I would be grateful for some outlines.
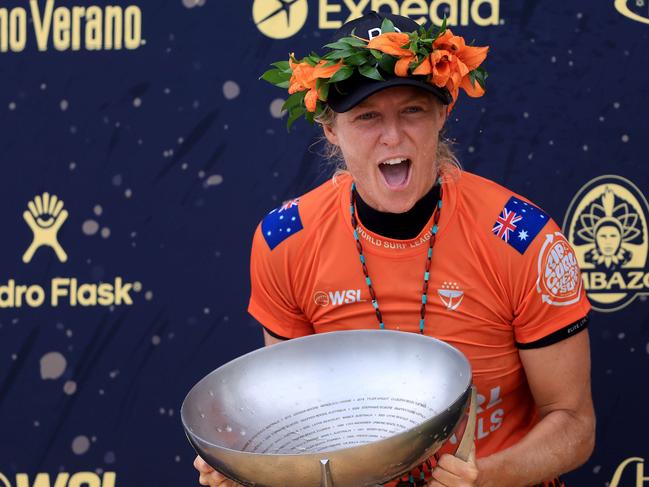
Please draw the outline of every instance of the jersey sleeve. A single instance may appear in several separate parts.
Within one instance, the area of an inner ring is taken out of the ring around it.
[[[259,224],[252,243],[250,270],[251,282],[251,295],[248,308],[248,312],[268,330],[273,336],[285,338],[294,338],[314,334],[314,328],[297,304],[291,284],[293,281],[292,274],[295,263],[291,261],[291,255],[296,247],[294,242],[285,241],[271,249],[263,235]]]
[[[591,307],[585,292],[578,263],[573,249],[554,221],[550,220],[545,226],[522,256],[523,260],[519,268],[518,263],[512,263],[510,267],[511,278],[515,286],[513,296],[514,316],[513,323],[515,340],[518,348],[535,348],[552,344],[577,333],[586,327]]]

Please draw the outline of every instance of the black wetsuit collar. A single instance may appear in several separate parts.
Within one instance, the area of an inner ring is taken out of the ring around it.
[[[404,213],[396,213],[382,212],[375,209],[368,205],[357,192],[356,199],[356,206],[359,219],[368,230],[387,238],[402,240],[406,240],[414,238],[419,234],[430,219],[439,200],[440,188],[438,184],[435,184],[428,193],[421,198],[411,209]]]

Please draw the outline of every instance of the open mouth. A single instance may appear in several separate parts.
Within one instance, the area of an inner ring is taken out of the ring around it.
[[[394,158],[385,161],[379,164],[379,169],[385,181],[390,188],[397,188],[405,186],[408,182],[410,173],[411,162],[410,159],[404,158]]]

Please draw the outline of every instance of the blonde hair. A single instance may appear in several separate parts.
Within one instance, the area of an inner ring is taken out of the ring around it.
[[[462,169],[461,165],[453,149],[453,141],[444,137],[444,131],[440,132],[437,146],[436,161],[438,165],[438,174],[445,180],[452,179],[456,179],[459,175]],[[337,176],[348,173],[345,161],[340,147],[329,142],[323,135],[320,140],[324,146],[320,153],[323,158],[333,164],[335,168],[333,177],[335,182]],[[316,122],[323,126],[335,124],[336,114],[329,106],[325,106],[323,112],[315,118]]]

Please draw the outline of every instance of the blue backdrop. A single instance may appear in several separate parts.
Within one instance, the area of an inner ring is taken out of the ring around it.
[[[326,43],[333,23],[347,19],[350,4],[402,9],[417,19],[428,9],[457,21],[456,32],[492,48],[485,65],[490,74],[486,96],[470,103],[460,100],[446,129],[465,168],[507,186],[537,203],[561,224],[577,192],[590,181],[602,175],[621,176],[622,186],[636,184],[635,200],[618,192],[645,221],[635,256],[647,251],[646,200],[649,189],[647,138],[649,103],[649,7],[643,0],[559,2],[484,0],[350,2],[341,0],[299,0],[281,12],[279,0],[234,1],[204,0],[137,0],[108,4],[102,1],[6,0],[0,4],[0,469],[0,485],[16,486],[22,474],[49,473],[52,486],[58,473],[94,472],[87,485],[108,486],[113,471],[118,487],[194,485],[193,452],[183,434],[178,410],[186,393],[197,380],[221,364],[262,345],[261,333],[245,311],[249,294],[248,259],[253,230],[265,213],[283,201],[299,195],[327,178],[332,170],[319,156],[318,129],[299,121],[288,135],[280,111],[283,92],[257,79],[269,63]],[[619,486],[635,486],[636,471],[648,457],[646,412],[649,405],[649,318],[647,264],[628,264],[641,274],[639,287],[611,293],[614,311],[594,312],[591,323],[594,398],[598,416],[597,447],[589,463],[566,478],[572,486],[605,486],[625,459],[636,458],[620,468]],[[50,246],[37,246],[53,234],[31,229],[23,215],[32,201],[35,217],[47,212],[44,191],[63,201],[56,241],[67,257],[63,262]],[[101,300],[92,297],[99,282],[110,284]],[[32,258],[23,258],[35,235],[37,247]],[[76,278],[77,304],[70,299]]]

